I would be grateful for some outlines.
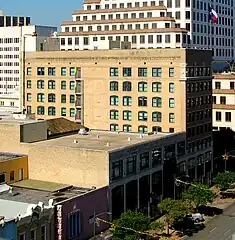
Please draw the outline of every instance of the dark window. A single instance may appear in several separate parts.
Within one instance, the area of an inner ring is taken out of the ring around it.
[[[14,171],[11,171],[10,174],[10,180],[11,182],[14,181]]]
[[[133,156],[133,157],[128,158],[126,164],[126,173],[127,175],[131,174],[136,173],[136,166],[137,156]]]
[[[234,85],[235,82],[230,82],[230,89],[234,89],[235,87],[235,83]]]
[[[132,90],[132,86],[131,82],[127,81],[123,82],[123,91],[131,91]]]
[[[130,77],[132,75],[132,71],[131,70],[133,69],[129,68],[123,68],[123,76],[126,77]]]
[[[149,153],[147,152],[140,154],[140,168],[141,170],[149,167]]]
[[[161,148],[159,148],[152,151],[152,165],[154,166],[162,163],[162,152]]]
[[[45,75],[45,71],[44,67],[38,67],[37,70],[37,75]]]
[[[226,97],[225,96],[221,96],[220,99],[220,104],[226,104]]]
[[[123,161],[121,160],[119,161],[115,161],[117,162],[112,163],[112,179],[114,179],[119,178],[123,176]]]
[[[227,122],[231,122],[231,112],[225,112],[225,121]]]
[[[139,97],[138,100],[138,106],[147,106],[147,97]]]
[[[118,82],[116,81],[111,81],[110,84],[110,91],[118,91]]]
[[[215,89],[221,89],[221,82],[215,82]]]
[[[221,121],[221,112],[216,112],[216,121]]]

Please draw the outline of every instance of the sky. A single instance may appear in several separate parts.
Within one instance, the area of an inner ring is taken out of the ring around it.
[[[82,4],[82,0],[66,0],[68,1],[62,0],[0,0],[0,9],[2,9],[5,15],[27,16],[31,17],[31,23],[34,24],[42,25],[55,26],[60,28],[61,22],[65,20],[72,20],[72,12],[73,10],[81,8]]]

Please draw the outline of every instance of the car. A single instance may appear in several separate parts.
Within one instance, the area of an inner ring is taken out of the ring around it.
[[[205,221],[204,220],[204,219],[202,215],[203,214],[197,213],[193,214],[192,213],[191,217],[193,221],[197,223]]]

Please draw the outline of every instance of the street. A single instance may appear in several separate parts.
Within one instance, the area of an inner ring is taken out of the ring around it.
[[[233,203],[229,208],[225,210],[223,214],[217,216],[209,222],[204,230],[199,232],[193,236],[188,239],[193,240],[232,240],[232,235],[235,234],[235,203]]]

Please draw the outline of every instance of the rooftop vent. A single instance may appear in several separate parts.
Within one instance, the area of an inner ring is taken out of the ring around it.
[[[80,135],[86,135],[87,134],[87,130],[85,128],[81,128],[78,133]]]
[[[101,137],[98,135],[95,137],[98,139]]]
[[[131,137],[128,137],[128,141],[131,141]]]
[[[110,145],[109,141],[108,143],[107,141],[106,146],[109,147]]]
[[[9,194],[12,194],[13,192],[13,188],[11,187],[9,187]]]
[[[140,133],[139,138],[143,138],[143,135],[141,134]]]
[[[76,139],[74,139],[74,143],[77,144],[78,142],[78,140]]]
[[[157,133],[157,131],[154,131],[153,134],[156,135]]]

